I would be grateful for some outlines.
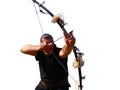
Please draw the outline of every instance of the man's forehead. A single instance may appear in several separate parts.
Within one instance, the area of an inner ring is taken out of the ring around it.
[[[42,38],[42,40],[49,41],[53,41],[53,39],[51,38]]]
[[[42,38],[41,42],[50,43],[54,41],[52,40],[54,39],[50,38],[45,39],[47,38]]]

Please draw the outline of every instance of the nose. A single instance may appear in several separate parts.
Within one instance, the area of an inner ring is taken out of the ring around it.
[[[48,43],[49,46],[53,45],[51,44],[53,43]]]

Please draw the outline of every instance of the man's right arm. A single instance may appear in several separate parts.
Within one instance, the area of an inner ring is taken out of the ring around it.
[[[25,54],[32,55],[32,56],[36,56],[37,55],[37,51],[41,50],[40,49],[40,46],[38,45],[28,45],[30,44],[23,46],[20,51]]]

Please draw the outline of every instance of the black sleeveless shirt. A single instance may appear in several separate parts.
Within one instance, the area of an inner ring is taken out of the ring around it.
[[[39,51],[37,52],[37,56],[35,56],[36,60],[39,61],[39,65],[41,80],[42,80],[49,83],[56,83],[60,81],[66,79],[64,78],[68,78],[68,67],[67,65],[68,57],[67,57],[63,59],[59,57],[59,53],[61,49],[61,48],[56,47],[56,45],[55,45],[53,53],[50,55],[46,55],[42,52],[44,51]]]

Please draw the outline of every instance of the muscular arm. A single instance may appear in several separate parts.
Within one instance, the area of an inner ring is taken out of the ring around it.
[[[66,44],[65,44],[59,54],[60,57],[63,58],[67,57],[71,52],[73,47],[72,45],[70,46]]]
[[[73,35],[71,34],[73,33],[69,33],[69,37],[66,37],[66,35],[64,35],[66,44],[64,45],[59,54],[60,57],[63,58],[67,57],[71,52],[73,48],[73,44],[74,45],[76,40],[75,39]]]
[[[30,44],[23,46],[20,51],[25,54],[32,55],[32,56],[36,56],[37,55],[37,51],[41,49],[40,48],[39,45],[28,45]]]

